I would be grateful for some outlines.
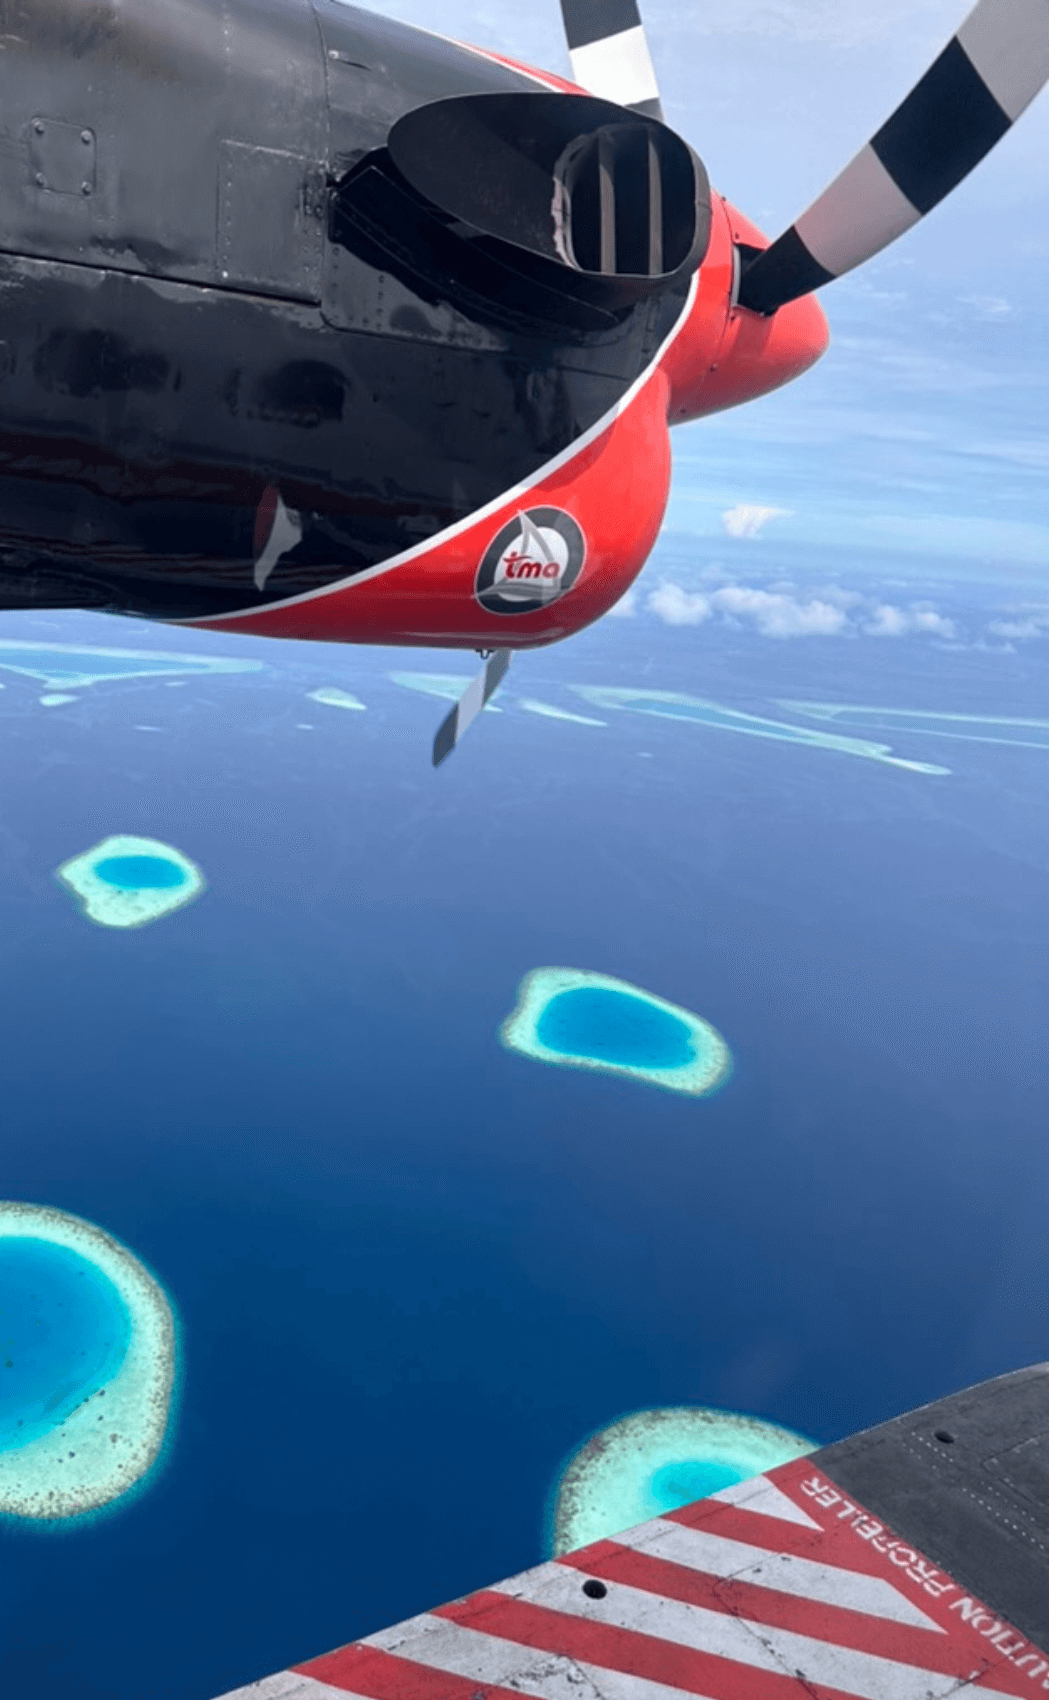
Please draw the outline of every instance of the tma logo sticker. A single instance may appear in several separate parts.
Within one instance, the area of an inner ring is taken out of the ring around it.
[[[498,614],[520,614],[541,610],[567,592],[576,581],[584,563],[586,548],[584,534],[575,519],[561,509],[545,507],[523,511],[500,530],[488,547],[479,566],[475,586],[476,598],[487,611]]]

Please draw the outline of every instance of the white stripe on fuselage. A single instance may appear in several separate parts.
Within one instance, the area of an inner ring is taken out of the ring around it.
[[[450,526],[388,560],[328,585],[284,599],[222,614],[200,616],[167,622],[173,625],[208,625],[217,620],[246,620],[268,613],[306,604],[373,580],[432,552],[490,516],[517,502],[522,502],[535,488],[570,464],[613,427],[619,418],[631,405],[658,370],[668,351],[688,322],[698,289],[699,272],[693,275],[680,315],[648,365],[610,409],[576,440],[529,476]]]

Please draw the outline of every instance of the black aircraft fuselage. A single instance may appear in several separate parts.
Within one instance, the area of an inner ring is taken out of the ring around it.
[[[534,76],[478,52],[327,0],[2,0],[0,51],[0,608],[78,606],[180,621],[269,606],[376,567],[465,520],[572,446],[628,392],[680,318],[709,239],[710,195],[696,156],[665,127],[578,94],[545,91]],[[641,184],[637,217],[618,205],[618,263],[601,250],[600,173],[610,159],[623,182]],[[258,583],[268,491],[295,516],[295,537]],[[576,193],[562,242],[550,232],[550,185],[560,174]]]

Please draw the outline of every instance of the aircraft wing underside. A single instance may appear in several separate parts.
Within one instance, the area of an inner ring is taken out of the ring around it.
[[[1041,1365],[958,1394],[649,1522],[243,1688],[225,1700],[513,1700],[683,1700],[684,1695],[714,1700],[934,1700],[975,1691],[1020,1697],[1049,1692],[1049,1365]]]

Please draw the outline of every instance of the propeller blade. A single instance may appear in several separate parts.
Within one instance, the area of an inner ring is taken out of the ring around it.
[[[504,678],[510,663],[511,652],[508,648],[490,653],[482,671],[475,678],[441,724],[434,739],[432,758],[434,768],[441,766],[475,718],[479,715]]]
[[[560,0],[574,80],[593,95],[662,121],[663,117],[657,81],[637,0]]]
[[[740,305],[768,315],[868,260],[919,221],[986,156],[1049,79],[1049,3],[1045,0],[980,0],[951,41],[884,126],[798,220],[768,248],[744,263],[739,292]]]

